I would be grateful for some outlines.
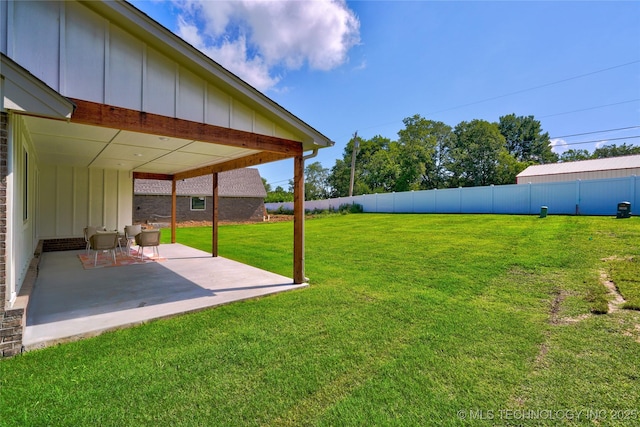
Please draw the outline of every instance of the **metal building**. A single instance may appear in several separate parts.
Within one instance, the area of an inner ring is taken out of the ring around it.
[[[565,181],[588,180],[634,176],[640,175],[640,155],[627,156],[559,163],[530,166],[521,173],[517,175],[517,184],[556,182]]]

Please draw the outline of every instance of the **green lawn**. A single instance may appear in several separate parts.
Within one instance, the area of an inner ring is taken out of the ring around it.
[[[621,309],[605,315],[608,296],[599,275],[605,270],[630,302],[640,294],[640,218],[617,220],[610,217],[451,215],[403,215],[351,214],[306,221],[306,273],[312,280],[309,288],[204,311],[51,348],[0,361],[0,426],[39,425],[111,425],[115,426],[164,425],[316,425],[325,426],[422,425],[465,426],[612,425],[631,426],[640,423],[640,311]],[[219,245],[221,255],[291,277],[292,271],[292,223],[221,226]],[[178,229],[178,241],[210,251],[210,228]]]

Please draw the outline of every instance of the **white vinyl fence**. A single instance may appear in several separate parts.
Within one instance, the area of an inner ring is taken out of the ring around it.
[[[340,205],[356,203],[363,206],[364,212],[373,213],[475,213],[502,214],[539,214],[542,206],[548,206],[548,214],[583,215],[616,215],[618,202],[631,202],[631,211],[640,212],[640,177],[631,177],[590,180],[583,180],[549,183],[521,184],[418,191],[365,195],[321,200],[305,201],[305,210],[337,210]],[[293,202],[286,203],[266,203],[266,208],[270,211],[276,210],[282,205],[284,209],[293,210]]]

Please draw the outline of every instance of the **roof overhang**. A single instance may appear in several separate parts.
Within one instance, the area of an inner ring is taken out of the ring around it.
[[[0,93],[3,111],[14,111],[44,117],[60,119],[69,119],[75,107],[73,102],[58,93],[18,64],[3,54],[0,54],[0,70],[1,86]]]
[[[54,120],[25,114],[24,121],[40,161],[53,164],[64,164],[77,167],[124,170],[132,172],[135,178],[162,179],[183,179],[268,163],[302,155],[304,150],[302,142],[180,119],[74,99],[75,110],[67,120]]]

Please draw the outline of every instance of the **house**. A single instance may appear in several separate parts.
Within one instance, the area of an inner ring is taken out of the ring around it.
[[[627,156],[567,162],[538,165],[534,165],[530,166],[517,175],[517,184],[539,183],[552,182],[600,179],[626,177],[636,175],[640,175],[640,155]]]
[[[100,225],[120,230],[133,221],[133,179],[152,179],[171,182],[173,202],[178,181],[203,175],[212,175],[212,202],[218,204],[219,173],[285,159],[293,159],[295,209],[293,231],[293,282],[304,283],[304,161],[319,149],[334,145],[328,138],[125,1],[32,1],[4,0],[0,2],[0,332],[0,356],[10,356],[20,351],[29,286],[37,272],[38,255],[43,241],[78,242],[86,225]],[[218,219],[214,209],[212,233],[212,256],[218,256]],[[171,215],[171,242],[176,242],[176,217]]]
[[[218,179],[219,209],[219,221],[250,222],[263,221],[265,209],[264,200],[267,194],[258,170],[251,168],[244,168],[220,173]],[[133,223],[143,223],[166,222],[171,216],[171,183],[167,181],[136,179],[134,183],[133,216]],[[212,221],[212,175],[205,175],[176,182],[176,221]]]

